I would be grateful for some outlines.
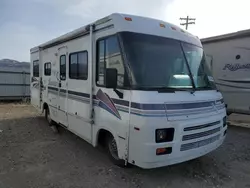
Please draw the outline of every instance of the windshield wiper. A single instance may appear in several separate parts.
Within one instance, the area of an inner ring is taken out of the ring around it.
[[[193,94],[194,93],[196,88],[193,76],[192,77],[192,72],[189,65],[186,55],[184,50],[183,45],[184,44],[180,43],[182,51],[182,53],[183,53],[187,68],[189,73],[189,77],[190,77],[193,89],[193,91],[191,93]]]
[[[212,86],[205,86],[203,87],[196,87],[196,90],[215,90],[217,89],[210,87]]]
[[[168,92],[183,91],[189,92],[193,92],[193,90],[180,88],[166,87],[156,87],[155,89],[160,93]]]
[[[160,93],[165,93],[170,92],[168,93],[173,93],[177,91],[183,91],[187,92],[194,93],[194,92],[193,88],[188,88],[186,89],[182,88],[166,87],[165,86],[159,87],[152,87],[148,86],[150,87],[142,86],[132,86],[131,89],[143,90],[148,91],[158,91]]]

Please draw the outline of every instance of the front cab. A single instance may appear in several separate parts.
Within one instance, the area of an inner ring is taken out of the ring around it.
[[[133,101],[141,101],[136,105],[132,101],[130,119],[129,162],[143,168],[152,168],[165,166],[190,160],[204,155],[214,150],[221,145],[225,137],[227,128],[226,121],[226,113],[225,106],[220,93],[216,91],[198,91],[193,94],[185,92],[177,92],[171,95],[171,94],[152,92],[148,93],[135,91],[132,96]],[[154,103],[146,103],[150,100],[154,99]],[[146,95],[148,97],[140,97]]]

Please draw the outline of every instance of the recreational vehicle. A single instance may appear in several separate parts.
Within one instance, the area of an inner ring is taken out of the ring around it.
[[[45,111],[45,116],[49,124],[59,124],[88,142],[95,147],[100,146],[105,147],[110,158],[115,164],[123,166],[129,163],[144,168],[155,168],[182,162],[202,156],[214,150],[222,144],[226,134],[226,112],[224,102],[221,93],[216,89],[205,60],[200,40],[196,37],[174,25],[166,22],[148,18],[123,14],[113,14],[95,22],[31,49],[31,103],[41,112]]]
[[[228,114],[233,113],[250,114],[250,102],[249,98],[250,94],[250,30],[244,30],[238,32],[207,38],[201,39],[207,58],[208,66],[209,66],[214,77],[215,82],[218,88],[222,93],[227,106],[227,110]]]

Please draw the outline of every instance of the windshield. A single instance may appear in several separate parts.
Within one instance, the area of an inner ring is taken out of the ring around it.
[[[210,88],[211,86],[207,77],[208,76],[204,65],[205,61],[202,48],[197,47],[189,44],[183,44],[179,41],[167,38],[156,36],[136,33],[128,32],[122,32],[120,34],[127,60],[128,60],[132,78],[132,87],[143,88],[173,88],[178,89],[185,88],[183,89],[193,88],[193,84],[198,88]],[[191,70],[188,69],[187,65],[189,65]],[[191,78],[190,70],[192,73],[192,78]]]
[[[206,62],[205,55],[203,49],[194,45],[185,43],[182,43],[183,51],[185,54],[186,59],[190,68],[191,73],[196,89],[205,88],[215,88],[215,87],[211,73]]]

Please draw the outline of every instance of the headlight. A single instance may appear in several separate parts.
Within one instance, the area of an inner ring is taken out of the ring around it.
[[[155,136],[156,143],[167,142],[173,141],[174,133],[174,128],[169,128],[165,129],[157,129],[155,133],[156,133]]]

